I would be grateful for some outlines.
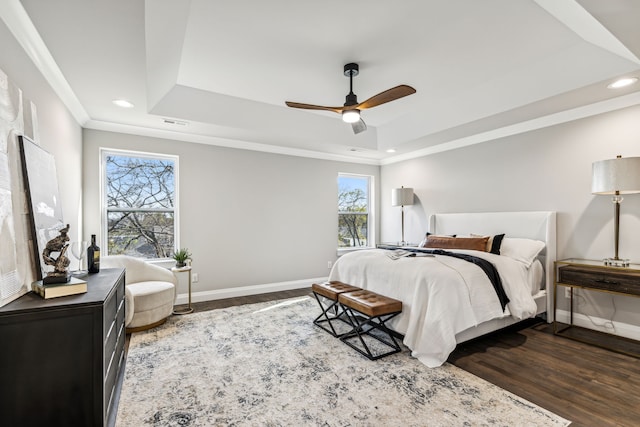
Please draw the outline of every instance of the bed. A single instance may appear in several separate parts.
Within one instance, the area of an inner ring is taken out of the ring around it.
[[[392,259],[388,249],[374,249],[355,251],[341,256],[332,268],[329,279],[347,283],[403,301],[403,312],[391,322],[390,327],[404,336],[403,343],[412,350],[412,355],[429,367],[436,367],[444,363],[457,344],[538,315],[552,312],[553,264],[556,253],[556,212],[539,211],[535,212],[503,212],[434,214],[430,218],[429,233],[435,236],[496,236],[504,234],[500,254],[468,249],[446,249],[459,256],[424,254],[438,249],[411,249],[420,253],[415,256]],[[464,259],[467,255],[489,261],[496,269],[509,302],[504,308],[494,288],[495,284],[477,264]]]

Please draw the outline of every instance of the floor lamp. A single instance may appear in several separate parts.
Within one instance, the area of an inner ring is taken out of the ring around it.
[[[605,265],[621,267],[629,266],[630,262],[629,259],[620,259],[618,250],[619,246],[619,232],[620,204],[623,199],[621,195],[626,194],[640,193],[640,157],[635,157],[623,158],[619,156],[615,159],[605,160],[594,162],[592,166],[592,193],[598,195],[613,195],[612,200],[614,204],[614,232],[615,250],[614,257],[604,259]]]
[[[413,192],[413,188],[406,188],[402,187],[398,188],[392,189],[392,206],[394,207],[401,206],[401,216],[402,238],[400,244],[402,246],[406,245],[404,234],[404,206],[413,204],[414,193]]]

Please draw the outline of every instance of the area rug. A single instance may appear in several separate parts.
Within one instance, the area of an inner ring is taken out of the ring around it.
[[[128,353],[116,425],[120,427],[131,426],[408,426],[567,426],[569,422],[548,411],[449,364],[431,370],[411,356],[409,349],[373,362],[311,323],[320,310],[311,296],[291,299],[232,307],[170,318],[164,325],[132,336]]]

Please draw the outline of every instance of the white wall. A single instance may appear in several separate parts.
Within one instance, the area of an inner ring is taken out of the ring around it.
[[[82,139],[81,128],[26,54],[2,21],[0,19],[0,67],[8,76],[11,81],[22,90],[24,98],[31,100],[37,106],[37,119],[41,146],[55,156],[57,174],[64,221],[71,225],[70,236],[72,240],[76,240],[80,233],[81,215],[82,177],[81,175]],[[22,218],[14,218],[15,221],[27,222]],[[17,152],[13,151],[9,156],[18,156]]]
[[[397,240],[400,233],[400,210],[390,206],[391,189],[399,186],[414,187],[417,205],[405,207],[405,231],[407,240],[418,242],[427,230],[429,214],[439,212],[467,212],[549,210],[557,211],[558,259],[574,257],[579,258],[600,259],[613,256],[614,248],[613,225],[613,205],[609,196],[595,196],[591,194],[591,164],[595,161],[614,158],[619,154],[625,157],[640,156],[640,105],[621,110],[481,144],[381,167],[381,207],[382,213],[381,240]],[[610,295],[592,293],[580,299],[580,311],[594,316],[610,319],[615,311],[615,320],[640,326],[640,316],[635,298],[614,298]],[[640,194],[625,196],[621,209],[620,256],[640,263]]]
[[[340,171],[372,175],[377,186],[379,179],[379,167],[265,153],[170,140],[85,129],[84,134],[85,234],[100,234],[99,186],[99,147],[179,155],[180,246],[189,248],[193,254],[193,272],[199,274],[199,283],[193,285],[194,301],[233,295],[225,290],[267,284],[280,284],[295,281],[291,286],[311,285],[308,279],[328,277],[327,262],[336,260],[337,234],[337,176]],[[249,288],[249,292],[261,292],[260,288]]]

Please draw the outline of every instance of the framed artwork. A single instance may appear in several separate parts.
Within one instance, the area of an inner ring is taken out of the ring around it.
[[[16,171],[20,174],[19,163],[17,159],[17,135],[22,133],[24,129],[22,92],[8,77],[4,72],[0,69],[0,307],[5,305],[29,291],[26,284],[31,272],[31,262],[20,221],[23,204],[20,176],[16,176]]]
[[[36,279],[41,280],[48,272],[53,271],[55,267],[45,264],[43,258],[43,252],[46,248],[47,242],[59,235],[60,230],[66,227],[62,218],[62,208],[59,196],[56,169],[54,156],[24,136],[20,136],[19,141],[22,160],[25,186],[29,211],[29,221],[34,243],[33,247],[36,264]]]

